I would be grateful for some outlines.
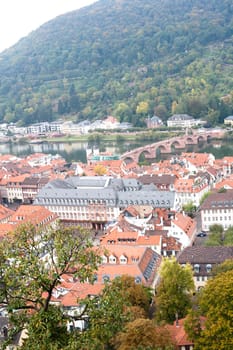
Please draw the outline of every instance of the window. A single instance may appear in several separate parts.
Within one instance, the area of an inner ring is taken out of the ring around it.
[[[200,271],[200,265],[199,264],[195,264],[194,267],[194,271],[195,273],[199,273]]]
[[[114,256],[110,256],[109,259],[109,263],[116,263],[116,257]]]
[[[127,264],[127,259],[123,254],[120,258],[120,263],[123,264]]]
[[[142,281],[140,276],[137,276],[135,279],[135,283],[138,284],[142,283],[140,282]]]
[[[110,281],[110,276],[108,275],[104,275],[103,278],[103,282],[107,282]]]
[[[207,274],[208,273],[210,273],[212,269],[212,265],[211,264],[207,264],[206,267]]]

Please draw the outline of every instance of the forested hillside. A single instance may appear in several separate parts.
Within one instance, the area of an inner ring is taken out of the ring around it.
[[[21,125],[39,121],[48,121],[60,118],[72,119],[76,121],[87,119],[101,119],[111,114],[118,117],[120,121],[128,121],[137,126],[143,125],[144,116],[156,114],[165,120],[173,113],[187,113],[197,118],[204,118],[212,124],[222,122],[223,118],[233,113],[233,0],[100,0],[90,6],[58,17],[42,26],[20,41],[16,45],[0,54],[0,122],[11,122],[20,121]]]

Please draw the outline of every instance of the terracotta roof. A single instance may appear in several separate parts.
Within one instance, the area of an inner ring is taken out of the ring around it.
[[[0,223],[0,239],[4,237],[4,236],[10,232],[15,230],[17,226],[17,225],[12,224],[8,223]]]
[[[110,243],[115,244],[132,244],[133,240],[134,242],[137,240],[138,234],[136,231],[129,231],[119,232],[116,227],[115,229],[109,232],[105,235],[103,235],[100,239],[100,244],[102,245],[106,245]]]
[[[13,176],[8,179],[7,180],[8,186],[12,184],[19,184],[23,183],[27,176],[28,178],[29,174],[25,174],[23,175]]]
[[[185,331],[184,324],[185,319],[181,319],[177,322],[175,321],[173,325],[166,325],[165,328],[168,329],[169,333],[170,333],[172,338],[178,346],[185,346],[192,345],[194,344],[192,340],[189,340],[188,336]]]
[[[141,259],[145,251],[145,247],[140,247],[133,245],[101,245],[101,248],[105,248],[106,252],[105,256],[115,255],[118,260],[119,263],[120,257],[124,255],[128,260],[127,264],[134,264],[138,263],[134,260],[137,259]]]
[[[78,306],[80,300],[85,299],[87,296],[92,295],[96,295],[100,294],[100,293],[104,287],[104,283],[96,283],[92,284],[88,283],[82,283],[78,281],[74,282],[69,281],[71,282],[66,281],[65,284],[63,281],[59,287],[65,289],[65,294],[61,294],[57,296],[57,298],[53,295],[52,301],[60,302],[64,307]]]
[[[215,185],[216,190],[217,189],[224,188],[229,189],[233,189],[233,179],[227,178],[228,179],[224,179],[220,182]]]
[[[46,225],[56,220],[57,219],[57,215],[49,211],[49,210],[42,206],[30,205],[21,205],[11,217],[10,222],[11,223],[29,223],[37,225],[42,224]]]
[[[199,185],[196,181],[196,179],[192,178],[186,179],[180,178],[178,179],[177,179],[174,186],[176,191],[178,192],[182,192],[197,193],[203,190],[204,187],[205,189],[208,185],[207,181],[200,181]]]
[[[167,252],[172,251],[180,252],[182,247],[182,245],[176,238],[171,236],[165,236],[167,235],[163,236],[162,237],[162,250]]]
[[[7,218],[13,214],[14,214],[14,211],[2,205],[0,205],[0,221],[1,221],[6,218]]]
[[[189,217],[189,216],[181,214],[182,213],[176,213],[175,219],[171,221],[173,222],[172,223],[179,227],[179,228],[187,234],[187,236],[191,238],[193,235],[196,228],[196,224],[194,220]]]
[[[160,235],[140,235],[137,240],[136,243],[137,245],[148,246],[161,246],[161,242],[162,236]]]
[[[185,159],[190,163],[191,163],[197,167],[201,167],[206,166],[211,164],[211,157],[213,161],[214,160],[214,156],[212,154],[206,153],[195,153],[197,152],[187,153],[183,152],[181,155],[181,158]]]

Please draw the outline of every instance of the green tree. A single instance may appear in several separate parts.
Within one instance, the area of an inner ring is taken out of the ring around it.
[[[209,192],[204,193],[200,200],[200,204],[201,206],[204,202],[209,196],[210,194],[211,196],[211,191],[207,191]]]
[[[121,122],[123,121],[127,121],[129,116],[133,115],[132,114],[132,112],[130,108],[126,103],[122,102],[120,103],[119,103],[115,109],[113,114],[117,116],[120,120]]]
[[[233,259],[228,259],[226,260],[221,264],[214,267],[213,271],[213,275],[215,275],[225,272],[233,270]]]
[[[204,349],[209,350],[228,350],[233,348],[233,336],[232,338],[233,330],[233,297],[232,299],[233,291],[233,270],[232,270],[218,274],[215,278],[208,281],[201,295],[200,306],[202,312],[206,317],[205,326],[195,344],[195,349],[200,350]]]
[[[199,338],[202,330],[202,324],[201,319],[200,312],[197,307],[195,311],[195,309],[190,310],[185,320],[184,325],[185,330],[190,340],[194,341]]]
[[[71,273],[82,282],[88,278],[91,279],[100,261],[97,251],[92,249],[92,245],[90,239],[90,233],[81,228],[65,228],[59,225],[55,228],[45,229],[39,229],[31,225],[25,225],[20,227],[14,232],[6,236],[0,243],[0,278],[3,288],[0,289],[0,295],[1,303],[7,307],[12,323],[16,330],[26,328],[28,331],[28,344],[34,344],[34,347],[27,347],[27,349],[35,349],[38,344],[47,344],[48,350],[52,340],[54,346],[60,344],[64,341],[62,332],[59,332],[59,327],[64,328],[64,321],[62,313],[57,309],[51,309],[50,303],[54,289],[59,285],[64,274]],[[43,326],[47,331],[43,332]],[[52,328],[55,333],[51,332]],[[45,324],[48,322],[52,324]]]
[[[210,235],[209,233],[208,238],[206,241],[206,245],[211,246],[232,246],[233,244],[233,227],[229,227],[225,232],[223,226],[219,224],[214,224],[210,226]]]
[[[185,204],[184,204],[182,208],[185,213],[192,218],[193,218],[197,208],[196,207],[192,201],[189,202]]]
[[[160,104],[154,108],[154,111],[157,116],[164,120],[167,118],[168,112],[166,106],[164,104]]]
[[[177,315],[180,318],[184,317],[187,313],[191,305],[191,299],[194,289],[193,275],[191,266],[187,264],[184,268],[177,262],[175,258],[170,259],[166,258],[163,262],[161,266],[160,273],[160,281],[156,290],[155,305],[156,303],[156,314],[155,316],[158,321],[165,321],[171,323],[175,320]]]

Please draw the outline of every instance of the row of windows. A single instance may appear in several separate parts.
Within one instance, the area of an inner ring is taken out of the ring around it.
[[[84,205],[97,204],[102,204],[106,205],[111,204],[115,204],[115,200],[111,199],[102,200],[88,199],[78,199],[62,198],[58,199],[56,198],[45,198],[41,199],[37,199],[38,201],[39,202],[55,204],[65,204],[72,205],[72,204],[76,205],[81,204],[81,205],[86,204]]]
[[[49,208],[51,211],[60,212],[65,212],[82,213],[100,213],[105,213],[107,212],[112,213],[114,212],[114,208],[102,208],[97,210],[93,210],[95,209],[91,207],[76,207],[58,206],[49,206]]]
[[[105,282],[109,282],[110,280],[110,275],[106,274],[102,276],[102,280],[103,284]],[[138,277],[135,277],[135,283],[140,284],[142,282],[142,278],[140,276],[136,276]],[[94,282],[97,282],[98,281],[98,277],[96,273],[94,277]],[[115,278],[120,276],[114,276],[114,278]]]
[[[230,209],[213,209],[209,210],[204,210],[204,214],[220,213],[230,213],[228,212],[232,210],[231,209],[229,210]]]
[[[223,216],[217,217],[219,216],[214,217],[210,216],[208,217],[204,217],[203,220],[206,221],[213,222],[224,221],[222,220],[227,221],[227,220],[231,221],[232,220],[232,216],[230,216],[226,217],[228,216],[221,217]]]
[[[196,279],[198,281],[203,281],[208,280],[208,277],[206,276],[197,276]]]
[[[200,265],[199,264],[195,264],[193,267],[195,272],[198,273],[200,272]],[[206,268],[206,272],[209,273],[212,271],[212,265],[211,264],[207,264],[205,267]]]
[[[146,204],[148,205],[165,206],[170,206],[170,200],[160,200],[162,201],[156,200],[157,201],[151,200],[120,200],[119,203],[121,205],[141,205],[139,204],[146,205]]]
[[[101,203],[97,200],[79,199],[62,199],[46,198],[40,199],[42,198],[38,198],[37,201],[38,204],[42,203],[46,205],[46,204],[50,204],[55,205],[55,204],[66,205],[85,205],[96,204],[100,204],[107,206],[117,206],[117,205],[116,201],[111,199],[107,200],[107,199],[102,201]],[[171,204],[170,200],[160,200],[162,201],[156,200],[120,200],[118,205],[125,205],[123,206],[134,205],[150,205],[159,207],[159,206],[163,207],[165,206],[170,208]]]
[[[102,259],[102,263],[109,263],[116,264],[117,260],[118,259],[114,256],[110,256],[108,259],[106,256],[103,256]],[[127,264],[127,260],[128,261],[126,257],[123,256],[119,258],[120,265],[121,264]]]
[[[94,208],[90,207],[76,207],[58,206],[48,206],[49,210],[50,210],[57,213],[61,213],[65,212],[77,214],[84,213],[90,213],[88,214],[97,213],[101,214],[108,213],[114,213],[114,208],[110,207],[106,208],[102,208],[98,210],[94,210]]]

